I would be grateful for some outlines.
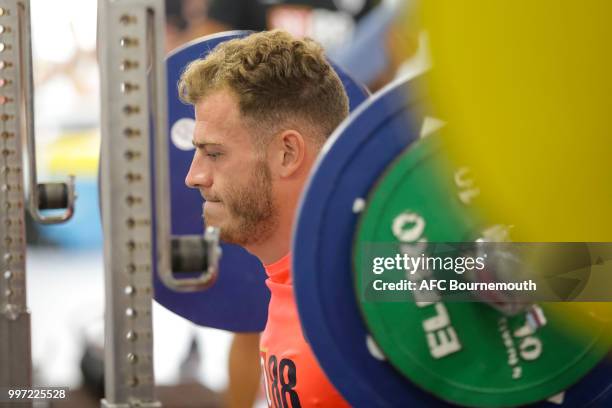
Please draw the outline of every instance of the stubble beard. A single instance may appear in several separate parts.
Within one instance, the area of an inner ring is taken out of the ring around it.
[[[237,187],[233,186],[227,189],[221,197],[228,213],[226,221],[220,225],[220,239],[225,242],[242,246],[249,246],[263,242],[270,238],[277,227],[278,221],[278,211],[273,198],[271,177],[269,168],[266,162],[262,160],[256,164],[252,177],[244,186]],[[209,225],[215,226],[214,219]]]

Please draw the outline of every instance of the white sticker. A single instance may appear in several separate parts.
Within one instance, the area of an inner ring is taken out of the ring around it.
[[[171,128],[171,139],[175,147],[181,150],[188,151],[194,149],[193,143],[192,143],[195,126],[195,120],[190,118],[181,118],[174,123]]]
[[[426,116],[423,121],[421,128],[419,138],[425,138],[439,129],[445,126],[445,122],[437,118]]]
[[[565,391],[562,392],[549,398],[547,401],[558,405],[562,405],[564,403]]]
[[[383,353],[380,348],[371,336],[372,335],[366,335],[366,345],[369,352],[373,357],[380,361],[385,361],[386,359],[385,355]]]

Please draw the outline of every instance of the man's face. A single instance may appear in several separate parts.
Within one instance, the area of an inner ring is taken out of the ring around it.
[[[204,218],[207,226],[220,227],[222,241],[246,246],[263,241],[269,237],[276,228],[278,212],[273,199],[270,170],[263,153],[257,150],[240,114],[236,99],[228,90],[220,90],[211,94],[199,102],[195,107],[196,122],[193,139],[196,148],[190,169],[186,178],[186,183],[189,187],[198,188],[206,201],[203,208]]]

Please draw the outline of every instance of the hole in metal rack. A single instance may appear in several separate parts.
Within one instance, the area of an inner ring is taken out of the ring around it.
[[[4,25],[0,25],[0,34],[4,33],[5,31],[5,27]]]
[[[125,287],[124,292],[127,295],[133,295],[135,293],[135,289],[134,286],[130,285],[129,285]]]
[[[125,159],[129,161],[139,157],[140,153],[136,151],[131,150],[127,150],[124,154]],[[139,174],[128,173],[128,181],[131,181],[138,180],[141,178]]]
[[[4,240],[6,246],[8,246],[12,244],[12,238],[10,237],[6,237]]]
[[[141,134],[139,129],[130,128],[128,127],[129,128],[125,128],[123,132],[124,136],[129,137],[139,136]]]
[[[4,50],[7,49],[7,45],[4,43],[0,43],[0,52],[6,51]]]
[[[6,271],[5,271],[3,275],[4,277],[4,279],[9,280],[13,277],[13,275],[12,271],[8,270]]]
[[[6,289],[4,294],[5,294],[6,297],[8,297],[12,296],[13,292],[11,289]]]
[[[133,24],[137,22],[137,20],[136,16],[127,14],[122,14],[119,20],[123,25]]]
[[[135,341],[137,338],[138,337],[136,332],[132,330],[131,330],[126,333],[126,339],[130,341]]]
[[[129,218],[126,222],[127,227],[131,229],[134,228],[134,227],[136,224],[135,220],[133,218]]]
[[[4,95],[0,95],[0,105],[4,105],[5,104],[13,101],[13,99],[5,96]]]
[[[138,113],[140,112],[140,108],[139,106],[131,105],[127,105],[123,107],[123,112],[128,115]]]
[[[7,114],[4,114],[0,115],[0,120],[5,122],[13,119],[15,117],[12,115]]]
[[[128,381],[128,385],[131,387],[136,387],[139,383],[139,381],[137,377],[131,377]]]
[[[130,274],[136,273],[135,272],[136,270],[136,266],[132,263],[131,263],[126,266],[126,272]]]
[[[0,78],[0,87],[3,87],[7,85],[11,84],[11,81],[4,78]]]
[[[136,310],[134,308],[128,307],[127,309],[126,307],[125,313],[127,317],[135,317],[136,315]]]
[[[132,60],[125,60],[123,61],[122,61],[119,67],[121,71],[125,71],[138,68],[139,64],[138,61]]]
[[[5,132],[0,133],[0,137],[4,138],[2,139],[7,139],[12,137],[15,135],[11,132],[3,131]],[[3,149],[7,151],[9,150],[7,149]],[[8,154],[9,153],[5,154],[8,155]]]
[[[4,9],[5,8],[0,8],[0,16],[8,15],[8,10]]]
[[[120,85],[120,89],[122,93],[128,93],[133,91],[137,91],[139,88],[138,84],[136,84],[128,82],[122,82]]]
[[[135,241],[131,240],[129,242],[128,240],[127,247],[129,251],[134,251],[136,247]]]
[[[127,173],[125,177],[128,182],[130,183],[140,181],[143,177],[139,174],[131,172]],[[127,160],[131,160],[136,156],[129,155],[129,157],[126,151],[126,156],[125,156]],[[131,196],[129,196],[133,198],[133,202],[139,201],[134,198],[136,197]]]
[[[121,37],[120,42],[120,46],[125,48],[138,46],[139,43],[138,38],[130,37],[125,36],[127,37]]]
[[[12,63],[8,61],[0,61],[0,70],[3,69],[12,67]]]
[[[126,198],[126,202],[129,207],[133,206],[133,205],[142,203],[142,198],[135,196],[134,196],[131,195]]]

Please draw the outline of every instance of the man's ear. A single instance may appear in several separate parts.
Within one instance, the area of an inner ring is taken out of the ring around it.
[[[306,156],[306,143],[303,135],[299,132],[295,130],[285,130],[277,136],[275,152],[277,170],[280,177],[289,177],[295,174],[303,164]]]

